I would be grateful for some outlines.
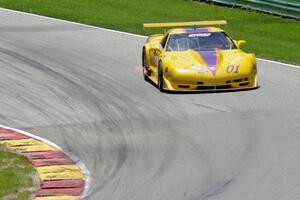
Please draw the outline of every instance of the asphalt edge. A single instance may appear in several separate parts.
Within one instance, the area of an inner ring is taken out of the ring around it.
[[[120,31],[115,30],[111,29],[98,27],[90,25],[80,23],[76,22],[69,21],[61,19],[54,18],[46,16],[30,13],[14,10],[9,9],[0,7],[0,9],[16,13],[26,15],[38,17],[46,19],[54,20],[56,21],[63,22],[71,24],[78,25],[86,27],[100,30],[105,31],[121,34],[131,36],[142,38],[147,38],[147,36],[139,35],[137,34]],[[300,69],[300,66],[296,65],[290,64],[285,63],[271,60],[261,58],[257,58],[257,60],[258,60],[271,63],[289,67],[297,68]]]
[[[90,192],[91,178],[90,173],[86,166],[80,159],[73,155],[72,155],[67,151],[63,150],[63,148],[62,148],[56,144],[46,139],[36,135],[30,133],[25,131],[14,128],[8,127],[0,124],[0,128],[1,128],[14,131],[18,133],[20,133],[27,136],[39,141],[43,142],[53,147],[67,155],[70,159],[74,161],[75,164],[79,167],[83,174],[85,178],[85,185],[83,194],[80,197],[80,199],[83,199],[87,197]]]

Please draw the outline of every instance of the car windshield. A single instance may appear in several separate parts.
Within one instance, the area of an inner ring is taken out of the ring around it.
[[[170,34],[166,47],[166,51],[185,51],[191,49],[191,50],[202,51],[210,51],[216,49],[216,48],[222,50],[232,49],[236,49],[236,47],[230,38],[223,32],[205,32],[203,33],[192,33],[174,34]]]

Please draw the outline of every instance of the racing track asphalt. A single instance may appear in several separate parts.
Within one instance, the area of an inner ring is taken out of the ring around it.
[[[144,42],[144,38],[77,25],[28,15],[20,14],[0,9],[0,124],[25,130],[53,141],[82,160],[88,168],[92,178],[90,196],[86,199],[97,200],[255,200],[294,200],[300,198],[300,114],[300,69],[283,66],[278,64],[258,61],[261,89],[241,92],[197,94],[162,94],[149,83],[143,81],[141,74],[135,71],[136,67],[141,65],[141,48]]]

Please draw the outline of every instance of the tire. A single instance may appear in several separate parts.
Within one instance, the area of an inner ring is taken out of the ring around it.
[[[149,79],[148,74],[147,74],[149,69],[148,68],[146,65],[146,55],[145,48],[143,48],[142,58],[143,72],[143,76],[145,81],[148,81]]]
[[[160,92],[164,92],[164,88],[163,84],[164,86],[163,79],[163,74],[162,63],[160,60],[158,67],[158,90],[159,88]]]

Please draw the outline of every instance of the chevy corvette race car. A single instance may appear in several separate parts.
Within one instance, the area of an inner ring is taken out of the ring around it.
[[[228,24],[226,21],[202,21],[198,22],[168,23],[150,23],[144,24],[144,28],[151,28],[162,27],[167,28],[174,27],[163,34],[152,35],[148,38],[143,48],[142,60],[143,64],[143,73],[145,80],[150,80],[155,83],[160,91],[168,90],[173,91],[205,91],[228,90],[236,90],[257,88],[257,71],[256,58],[254,54],[248,54],[239,49],[247,42],[243,40],[236,41],[231,39],[222,29],[211,26]]]

